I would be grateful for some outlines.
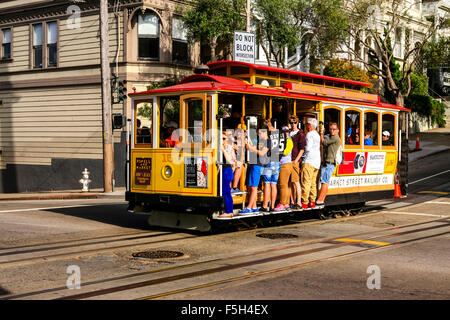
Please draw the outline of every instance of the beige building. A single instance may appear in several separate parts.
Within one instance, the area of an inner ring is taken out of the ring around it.
[[[86,168],[91,172],[91,187],[103,187],[101,82],[100,63],[99,1],[17,0],[0,0],[0,7],[0,129],[0,192],[16,192],[46,190],[78,189],[82,171]],[[121,79],[127,79],[128,93],[134,88],[141,90],[153,81],[161,80],[168,76],[182,77],[189,74],[198,63],[195,59],[199,49],[197,45],[189,45],[179,19],[185,1],[173,0],[109,0],[109,35],[111,72]],[[115,186],[123,186],[125,182],[125,131],[115,129]],[[130,114],[130,101],[113,105],[113,112]]]

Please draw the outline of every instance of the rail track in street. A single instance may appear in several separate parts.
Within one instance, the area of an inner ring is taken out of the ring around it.
[[[248,253],[161,268],[133,274],[87,282],[83,283],[83,288],[86,292],[75,295],[65,287],[55,288],[6,296],[1,299],[19,299],[23,298],[42,299],[119,299],[122,293],[134,299],[159,299],[178,295],[197,290],[218,287],[231,283],[238,283],[242,281],[248,281],[255,278],[273,275],[320,262],[350,256],[371,250],[410,243],[450,233],[450,218],[445,217],[417,223],[352,234],[336,237],[280,246]],[[181,282],[199,278],[203,279],[200,284],[194,286],[181,283]],[[137,246],[136,242],[102,249],[108,250],[130,246]],[[149,235],[145,233],[135,237],[168,236],[165,234],[155,234]],[[240,270],[256,268],[255,272],[246,272]],[[366,215],[350,217],[344,219],[355,219]],[[265,232],[269,231],[274,228],[263,228]],[[270,268],[281,262],[282,266]],[[398,237],[402,238],[396,241],[389,240]],[[151,291],[157,287],[162,291]],[[411,239],[409,235],[418,235]],[[390,211],[385,209],[379,213]],[[211,234],[205,238],[216,236]],[[138,289],[145,289],[142,293]],[[182,241],[185,237],[177,239]],[[327,223],[326,220],[319,223]],[[120,241],[118,238],[112,241]],[[414,204],[409,207],[421,204]],[[236,272],[245,274],[235,274]]]

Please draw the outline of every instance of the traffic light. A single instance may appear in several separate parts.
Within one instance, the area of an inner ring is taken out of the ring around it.
[[[125,80],[118,79],[117,84],[118,82],[118,102],[124,102],[127,97],[127,90],[126,85],[127,81]]]

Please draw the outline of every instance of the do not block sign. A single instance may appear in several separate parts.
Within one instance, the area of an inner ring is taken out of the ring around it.
[[[235,31],[234,34],[233,57],[233,60],[243,62],[255,64],[255,34],[241,31]]]

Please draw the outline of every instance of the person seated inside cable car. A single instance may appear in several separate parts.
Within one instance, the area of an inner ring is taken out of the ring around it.
[[[167,143],[168,147],[172,147],[171,148],[178,146],[179,142],[179,137],[176,131],[174,130],[178,129],[178,125],[175,121],[171,121],[166,125],[165,142]]]
[[[372,133],[372,131],[370,130],[365,130],[364,133],[364,145],[371,146],[373,146]]]
[[[388,131],[383,131],[382,136],[382,145],[385,146],[393,146],[393,144],[390,139],[390,132]]]
[[[148,126],[143,126],[141,130],[141,136],[140,134],[141,142],[141,143],[150,144],[152,139],[151,136],[151,128],[146,127]]]

